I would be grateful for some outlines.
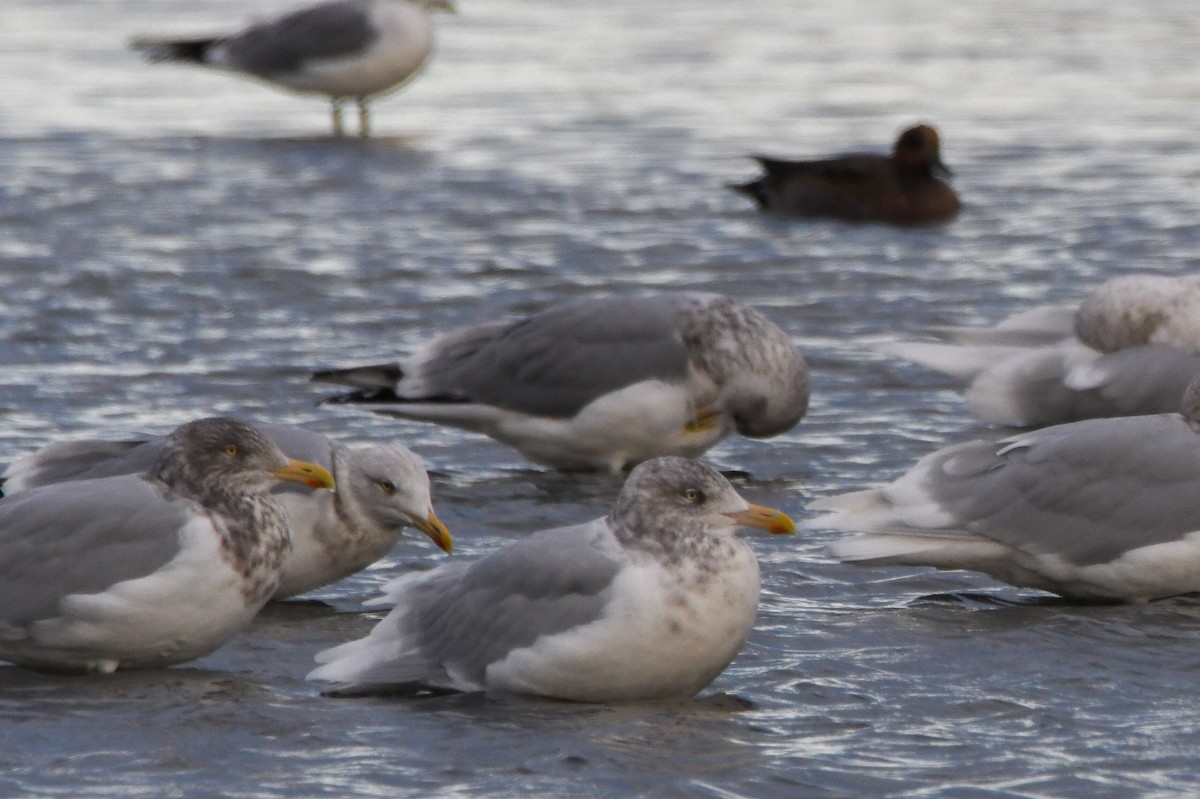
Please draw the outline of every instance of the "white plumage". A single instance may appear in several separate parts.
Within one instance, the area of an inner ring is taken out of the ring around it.
[[[809,387],[806,362],[785,333],[756,310],[721,295],[681,292],[670,294],[602,298],[561,304],[511,323],[489,323],[447,332],[400,363],[321,371],[313,379],[352,386],[359,391],[334,400],[361,403],[379,413],[455,426],[487,435],[514,447],[531,460],[558,468],[619,471],[661,455],[698,456],[731,432],[759,438],[781,434],[795,425],[807,410]]]
[[[358,102],[361,137],[369,136],[368,99],[393,90],[412,79],[425,64],[433,49],[434,32],[429,13],[432,9],[454,10],[448,0],[332,0],[248,27],[233,35],[187,39],[137,39],[133,45],[154,61],[190,62],[249,75],[300,92],[323,94],[331,98],[334,134],[343,134],[341,103],[350,97]]]
[[[807,522],[805,526],[862,532],[832,544],[834,557],[862,565],[922,565],[984,572],[1015,585],[1037,588],[1070,597],[1116,601],[1142,601],[1200,591],[1200,389],[1200,379],[1187,389],[1180,413],[1089,420],[1049,427],[994,443],[974,441],[948,447],[925,456],[906,474],[884,487],[818,500],[809,507],[828,514]]]
[[[1200,277],[1130,276],[1109,280],[1092,291],[1077,308],[1049,306],[1021,313],[989,329],[956,328],[940,331],[944,342],[909,342],[886,345],[883,351],[951,375],[966,384],[965,400],[973,413],[985,421],[1017,427],[1034,427],[1090,418],[1171,412],[1193,376],[1200,371]]]
[[[394,580],[372,605],[392,606],[391,612],[366,637],[323,652],[309,678],[344,683],[341,693],[404,693],[422,690],[503,691],[590,702],[689,697],[714,680],[736,655],[753,626],[759,596],[759,570],[752,551],[734,533],[737,527],[753,526],[784,534],[795,529],[788,517],[776,511],[747,504],[720,475],[705,465],[678,458],[661,458],[644,463],[632,472],[610,516],[590,523],[538,533],[474,562],[454,562]]]
[[[272,492],[287,515],[293,548],[273,598],[282,599],[320,588],[356,573],[389,554],[405,528],[413,526],[425,533],[438,547],[448,552],[453,548],[450,534],[433,509],[428,475],[417,456],[397,442],[351,448],[322,435],[299,427],[255,422],[255,426],[270,437],[286,455],[320,465],[333,474],[336,484],[334,491],[313,492],[281,484]],[[120,440],[75,440],[55,443],[15,460],[3,473],[3,491],[8,496],[39,486],[68,481],[149,472],[165,445],[165,437]]]
[[[0,660],[49,670],[110,672],[119,668],[166,666],[199,657],[218,647],[250,621],[275,590],[291,546],[285,516],[267,491],[278,480],[300,481],[312,487],[332,487],[333,479],[321,466],[289,459],[260,432],[232,419],[203,419],[183,425],[170,435],[149,474],[118,476],[47,485],[0,500]]]

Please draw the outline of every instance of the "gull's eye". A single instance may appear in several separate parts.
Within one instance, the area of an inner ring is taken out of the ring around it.
[[[225,449],[225,453],[228,457],[232,458],[237,456],[239,452],[239,447],[235,444],[231,443],[226,445]]]
[[[395,494],[397,490],[396,485],[392,482],[388,480],[379,480],[377,483],[381,489],[386,495],[390,496]]]
[[[695,504],[700,504],[704,502],[706,498],[703,492],[694,488],[687,488],[682,493],[683,498],[689,502]]]

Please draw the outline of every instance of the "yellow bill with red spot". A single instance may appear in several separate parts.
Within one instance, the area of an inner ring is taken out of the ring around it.
[[[335,481],[332,475],[321,466],[305,461],[289,459],[288,465],[268,471],[280,480],[299,483],[315,489],[322,488],[332,490],[335,486]]]
[[[787,515],[780,511],[763,506],[751,504],[745,511],[728,513],[724,514],[743,526],[756,528],[765,530],[773,534],[795,534],[796,527],[794,521]]]
[[[453,546],[452,538],[448,529],[437,516],[431,507],[425,518],[405,514],[414,526],[429,537],[438,547],[448,554],[452,552]]]

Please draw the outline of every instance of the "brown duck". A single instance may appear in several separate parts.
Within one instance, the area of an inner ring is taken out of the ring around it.
[[[960,200],[950,185],[938,176],[952,174],[940,158],[940,136],[932,126],[921,124],[902,131],[889,156],[866,153],[855,153],[822,160],[788,161],[756,156],[766,173],[758,179],[731,187],[752,197],[764,211],[807,217],[831,217],[860,222],[878,221],[899,225],[919,225],[949,221],[961,208]]]

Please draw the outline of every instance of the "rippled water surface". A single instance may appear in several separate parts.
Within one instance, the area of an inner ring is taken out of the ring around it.
[[[460,0],[458,15],[440,18],[440,52],[416,84],[376,104],[374,141],[328,140],[326,104],[194,68],[142,65],[124,45],[136,33],[212,33],[282,7],[225,0],[5,0],[0,14],[0,461],[68,436],[164,430],[197,414],[234,413],[308,426],[353,443],[397,437],[422,454],[435,474],[435,499],[465,559],[543,527],[597,517],[612,503],[618,479],[545,472],[487,439],[320,405],[310,368],[389,359],[445,327],[517,314],[562,298],[641,288],[703,288],[760,306],[802,345],[814,371],[811,413],[793,432],[769,442],[727,441],[709,454],[747,496],[803,518],[808,500],[890,479],[934,446],[994,432],[971,420],[948,381],[872,353],[872,345],[937,325],[984,323],[1039,302],[1070,299],[1109,275],[1195,271],[1200,254],[1200,28],[1192,2],[850,0],[833,3]],[[1200,606],[1185,600],[1133,607],[1083,607],[1051,602],[973,574],[857,569],[828,562],[818,533],[788,540],[753,537],[765,580],[759,624],[739,658],[692,702],[603,707],[472,696],[406,701],[323,699],[304,677],[317,650],[364,633],[373,623],[358,604],[390,575],[441,560],[428,544],[409,537],[378,567],[315,595],[330,606],[273,606],[229,646],[187,667],[68,680],[0,666],[0,796],[350,796],[1175,797],[1196,792],[1200,735],[1194,688],[1200,660]],[[920,119],[937,123],[966,208],[954,225],[922,231],[763,219],[723,185],[754,174],[746,154],[808,155],[887,146],[899,129]]]

